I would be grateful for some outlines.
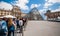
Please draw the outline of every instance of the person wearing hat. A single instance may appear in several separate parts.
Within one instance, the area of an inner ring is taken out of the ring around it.
[[[6,21],[3,20],[3,17],[0,17],[0,36],[5,36],[9,33],[8,32]]]

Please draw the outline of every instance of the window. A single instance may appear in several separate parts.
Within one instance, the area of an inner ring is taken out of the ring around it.
[[[8,15],[8,12],[6,12],[6,15]]]
[[[6,12],[4,12],[4,15],[6,15]]]
[[[60,12],[59,15],[60,17]]]
[[[12,10],[15,12],[16,12],[16,9]]]
[[[4,12],[2,12],[2,15],[4,15]]]
[[[1,16],[3,14],[1,11]]]
[[[9,16],[11,14],[9,11]]]
[[[20,12],[19,9],[18,12]]]
[[[1,11],[0,14],[1,16]]]
[[[1,13],[1,9],[0,11]]]
[[[16,16],[15,13],[14,16]]]
[[[16,12],[18,12],[17,9]]]
[[[7,15],[9,15],[9,12],[7,12]]]

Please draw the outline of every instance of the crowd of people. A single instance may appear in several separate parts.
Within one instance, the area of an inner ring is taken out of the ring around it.
[[[17,18],[7,18],[3,17],[5,18],[0,18],[0,36],[14,36],[15,29],[16,30],[17,30],[17,28],[21,28],[19,30],[21,31],[18,33],[21,33],[23,27],[24,29],[26,25],[26,20],[27,19],[23,18],[18,19],[20,18],[15,19]],[[13,35],[11,35],[12,32]]]

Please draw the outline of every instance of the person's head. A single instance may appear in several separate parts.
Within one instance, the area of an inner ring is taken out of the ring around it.
[[[0,22],[2,19],[3,18],[0,18]]]
[[[23,19],[18,19],[21,20]]]
[[[22,19],[25,20],[25,18]]]
[[[12,18],[9,18],[8,21],[8,26],[11,26],[13,21]]]
[[[5,18],[4,16],[3,20],[7,21],[8,19],[9,18]]]
[[[17,20],[19,20],[19,17],[17,17]]]
[[[23,20],[23,18],[20,18],[20,20]]]
[[[17,20],[15,19],[14,17],[13,21]]]

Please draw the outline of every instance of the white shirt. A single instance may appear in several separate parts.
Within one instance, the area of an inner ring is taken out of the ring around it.
[[[21,20],[19,20],[19,25],[22,26],[23,25],[23,21]]]

